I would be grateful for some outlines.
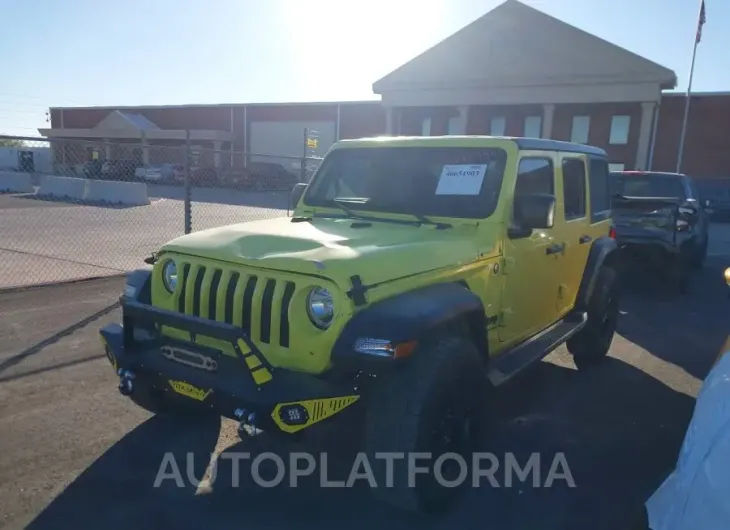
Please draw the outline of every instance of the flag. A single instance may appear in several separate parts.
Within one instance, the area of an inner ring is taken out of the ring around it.
[[[704,0],[701,0],[701,6],[698,23],[696,35],[696,43],[699,43],[701,40],[702,32],[702,28],[706,21],[705,2]]]

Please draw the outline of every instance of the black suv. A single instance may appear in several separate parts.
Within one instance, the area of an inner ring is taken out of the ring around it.
[[[615,225],[617,242],[625,253],[640,257],[642,262],[657,265],[675,285],[682,290],[686,288],[691,269],[701,267],[707,254],[709,234],[709,218],[701,202],[693,179],[684,174],[663,172],[624,171],[611,173],[613,218]]]

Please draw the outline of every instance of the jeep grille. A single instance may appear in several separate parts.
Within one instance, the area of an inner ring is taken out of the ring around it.
[[[181,272],[178,303],[178,311],[186,314],[236,325],[246,329],[254,342],[268,344],[279,342],[279,346],[288,348],[290,341],[290,325],[288,315],[289,306],[295,290],[295,283],[274,278],[267,275],[253,275],[216,267],[184,263]],[[272,330],[278,330],[278,337],[272,337]]]

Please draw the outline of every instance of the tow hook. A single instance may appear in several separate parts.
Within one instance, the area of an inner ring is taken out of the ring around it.
[[[252,438],[262,434],[263,431],[257,428],[256,424],[257,420],[257,417],[255,413],[242,408],[239,408],[234,411],[234,417],[239,421],[237,429],[238,434],[241,439]]]
[[[125,396],[129,396],[133,393],[134,389],[134,385],[133,381],[135,377],[134,373],[128,370],[120,370],[119,375],[120,379],[118,388],[121,394]]]

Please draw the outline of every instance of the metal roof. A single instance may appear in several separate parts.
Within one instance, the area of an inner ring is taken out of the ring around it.
[[[512,138],[522,150],[544,150],[579,153],[604,157],[608,157],[606,151],[597,147],[581,144],[554,140],[534,138]]]
[[[454,145],[469,146],[478,146],[481,140],[498,140],[513,141],[521,150],[534,150],[568,152],[584,154],[602,157],[607,157],[606,151],[600,148],[581,144],[547,139],[500,136],[474,135],[449,135],[447,136],[383,136],[377,137],[341,140],[337,143],[341,145],[372,145],[385,144],[405,146],[442,146],[446,147]]]

